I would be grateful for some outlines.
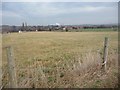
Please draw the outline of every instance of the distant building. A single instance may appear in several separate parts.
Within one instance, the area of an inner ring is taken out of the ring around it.
[[[19,33],[22,33],[22,31],[19,31]]]

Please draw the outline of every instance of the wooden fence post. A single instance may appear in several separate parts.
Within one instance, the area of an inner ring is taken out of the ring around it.
[[[103,64],[102,65],[105,72],[107,68],[106,66],[108,53],[108,37],[105,37],[104,46],[103,59]]]
[[[9,76],[10,84],[10,88],[17,88],[17,80],[16,76],[15,63],[13,57],[13,52],[11,47],[9,47],[11,46],[7,47],[7,55],[8,69]]]

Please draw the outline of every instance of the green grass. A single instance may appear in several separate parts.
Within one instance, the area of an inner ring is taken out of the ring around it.
[[[113,32],[119,30],[116,28],[95,28],[97,29],[88,28],[86,29],[83,28],[79,29],[68,29],[68,32]],[[67,32],[64,30],[56,30],[55,33],[56,31],[59,32]]]
[[[80,62],[83,63],[87,62],[86,63],[86,67],[84,64],[84,67],[89,68],[89,60],[86,62],[85,60],[88,58],[94,59],[92,58],[99,59],[97,58],[97,54],[98,54],[102,55],[99,57],[102,58],[103,48],[104,43],[104,39],[105,37],[109,37],[109,58],[117,54],[118,48],[118,33],[116,32],[108,32],[103,31],[105,32],[33,32],[19,33],[3,34],[3,39],[2,37],[3,43],[3,47],[10,46],[13,48],[14,52],[14,57],[16,64],[17,68],[28,68],[30,64],[30,66],[31,68],[36,67],[40,70],[41,74],[40,77],[43,77],[46,82],[40,82],[41,84],[37,87],[46,87],[50,86],[51,87],[58,87],[59,83],[60,85],[60,87],[83,87],[81,86],[73,83],[71,83],[72,81],[68,81],[69,83],[62,82],[63,78],[65,80],[66,75],[68,74],[73,70],[74,64],[77,65],[78,60],[80,57]],[[4,47],[3,50],[3,64],[7,63],[5,62],[7,58],[6,55],[6,51]],[[94,84],[93,88],[94,87],[103,87],[98,85],[99,84],[96,80],[95,82],[98,84]],[[47,83],[48,85],[49,86],[44,86],[46,85],[43,83]],[[59,81],[55,83],[57,84],[54,84],[54,81]],[[30,74],[33,76],[34,73]],[[89,55],[90,51],[92,53]],[[69,69],[66,68],[70,68],[70,72]],[[100,59],[101,61],[103,60],[101,59]],[[24,76],[23,73],[22,76]],[[49,79],[48,80],[48,81],[45,80]],[[62,72],[60,73],[57,72]],[[72,78],[73,81],[74,83],[74,81]],[[86,85],[89,86],[91,85]]]

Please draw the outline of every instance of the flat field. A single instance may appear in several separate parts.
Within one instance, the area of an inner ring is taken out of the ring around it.
[[[86,87],[90,88],[91,87],[117,87],[117,73],[118,75],[117,69],[118,43],[118,32],[114,31],[109,31],[105,32],[31,32],[17,33],[3,34],[2,37],[3,53],[2,55],[3,67],[6,67],[7,56],[5,47],[7,46],[11,46],[13,48],[14,58],[16,66],[18,82],[18,87],[78,87],[82,88]],[[104,39],[105,37],[109,37],[108,58],[107,73],[104,74],[101,70],[101,64],[103,59],[103,53]]]

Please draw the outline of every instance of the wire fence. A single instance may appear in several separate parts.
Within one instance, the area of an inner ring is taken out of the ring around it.
[[[39,84],[43,85],[42,84],[46,85],[47,88],[48,86],[45,74],[44,74],[43,70],[44,66],[43,68],[42,64],[37,63],[37,61],[30,63],[28,64],[30,65],[21,68],[16,65],[15,63],[13,51],[12,47],[8,46],[10,47],[6,47],[7,55],[7,63],[4,65],[2,67],[0,80],[2,81],[1,84],[0,89],[5,88],[27,88],[25,87],[30,88],[34,88],[39,87]],[[103,58],[103,62],[101,64],[103,67],[104,71],[106,71],[107,58],[108,50],[108,38],[105,38],[104,47],[104,49],[103,54],[104,52]],[[41,83],[39,82],[42,81]]]

